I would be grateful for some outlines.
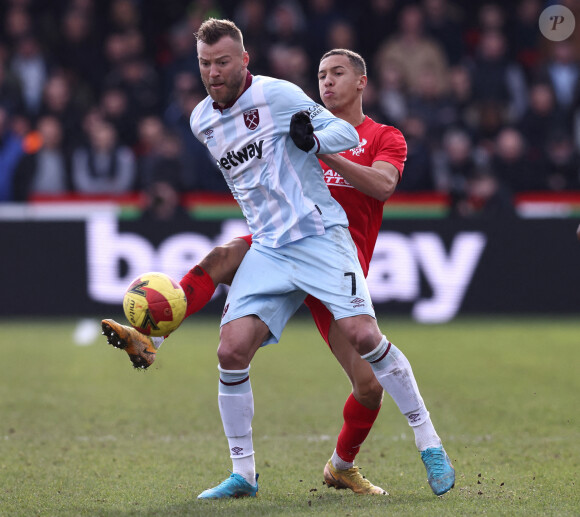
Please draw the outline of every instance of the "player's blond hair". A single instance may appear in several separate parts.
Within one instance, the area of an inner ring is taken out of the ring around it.
[[[208,45],[212,45],[216,43],[224,37],[229,37],[243,46],[243,37],[241,32],[234,22],[224,19],[209,18],[202,23],[195,35],[198,41],[200,41]]]
[[[319,61],[322,62],[326,58],[335,55],[342,55],[347,57],[352,65],[354,69],[358,74],[366,76],[367,72],[366,63],[361,55],[353,51],[346,49],[332,49],[324,54]]]

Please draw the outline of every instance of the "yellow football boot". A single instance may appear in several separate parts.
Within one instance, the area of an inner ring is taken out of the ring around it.
[[[109,344],[117,348],[124,350],[128,355],[134,367],[140,369],[146,369],[154,362],[157,351],[153,344],[152,339],[129,326],[122,325],[111,319],[104,319],[101,324],[102,330],[102,334],[106,336]]]
[[[389,495],[384,489],[374,485],[368,480],[362,476],[357,466],[344,470],[336,469],[329,460],[324,469],[324,480],[327,486],[337,489],[349,489],[358,494],[375,495]]]

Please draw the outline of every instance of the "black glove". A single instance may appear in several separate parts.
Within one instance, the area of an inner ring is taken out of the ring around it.
[[[309,151],[313,148],[315,141],[313,134],[314,130],[308,111],[300,111],[292,115],[289,134],[296,146],[305,152]]]

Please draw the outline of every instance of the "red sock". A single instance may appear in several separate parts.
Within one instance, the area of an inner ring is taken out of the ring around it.
[[[368,409],[357,401],[351,392],[346,402],[343,410],[344,424],[338,437],[336,449],[338,456],[343,460],[349,462],[353,462],[363,443],[371,430],[372,426],[378,415],[380,407],[375,410]]]
[[[216,289],[212,279],[198,264],[184,276],[180,282],[181,287],[184,289],[187,300],[187,305],[186,318],[192,314],[198,311],[208,303]]]

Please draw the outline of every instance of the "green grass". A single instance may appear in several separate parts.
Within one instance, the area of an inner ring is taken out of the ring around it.
[[[256,500],[196,501],[197,493],[225,479],[231,466],[217,406],[217,319],[191,319],[163,346],[155,364],[146,372],[132,370],[126,354],[107,345],[101,335],[92,346],[76,346],[72,337],[77,321],[2,321],[2,371],[0,377],[0,516],[246,515],[412,516],[423,515],[580,515],[580,497],[576,481],[579,471],[580,322],[569,319],[460,319],[442,326],[422,326],[406,320],[381,320],[381,328],[409,357],[433,420],[457,469],[456,488],[440,499],[432,495],[409,428],[388,396],[376,424],[357,460],[368,477],[391,492],[389,498],[360,496],[322,486],[322,468],[333,450],[342,419],[342,406],[349,392],[348,381],[309,321],[294,320],[284,333],[282,343],[258,351],[251,370],[256,412],[253,424],[261,493]]]

